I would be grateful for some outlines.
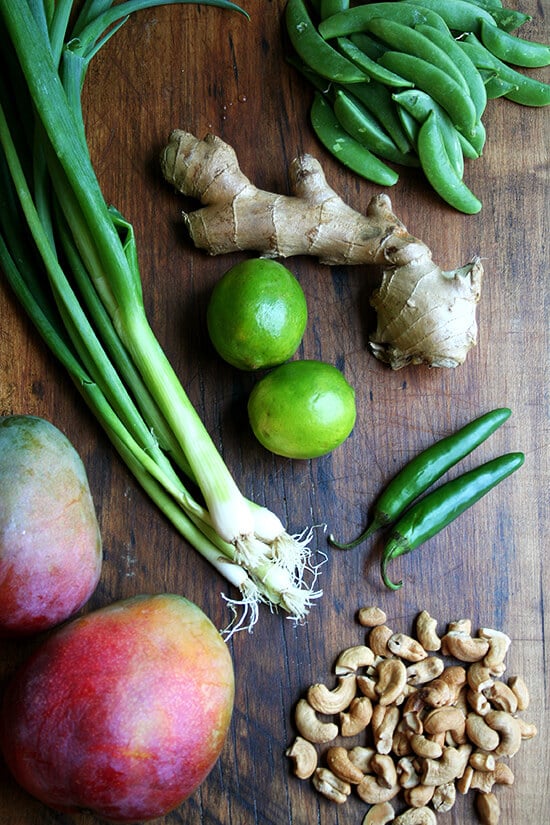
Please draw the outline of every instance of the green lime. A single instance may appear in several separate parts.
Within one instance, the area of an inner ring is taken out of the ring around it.
[[[288,269],[274,260],[259,258],[239,263],[227,271],[214,287],[207,310],[207,326],[212,343],[221,357],[233,366],[245,370],[255,370],[280,365],[294,355],[302,339],[307,324],[307,308],[305,296],[298,281]]]
[[[356,416],[355,392],[340,371],[329,363],[313,360],[296,360],[279,366],[262,378],[255,386],[250,395],[248,403],[248,415],[253,432],[260,443],[273,453],[291,458],[302,459],[314,458],[328,453],[341,444],[349,435],[354,427]]]

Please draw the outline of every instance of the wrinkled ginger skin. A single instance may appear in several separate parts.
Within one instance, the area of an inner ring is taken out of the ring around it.
[[[388,195],[380,194],[371,199],[364,215],[349,207],[328,184],[320,164],[312,155],[305,154],[293,160],[289,170],[291,195],[275,194],[256,188],[241,170],[234,150],[217,136],[209,134],[202,140],[183,130],[174,130],[161,156],[161,167],[165,179],[184,195],[202,202],[202,208],[183,214],[186,227],[195,246],[213,255],[239,251],[252,251],[269,258],[310,255],[329,265],[375,265],[383,268],[382,284],[371,299],[378,314],[378,326],[369,343],[375,357],[397,370],[409,363],[453,367],[462,363],[477,338],[475,311],[480,295],[482,269],[479,259],[454,272],[444,272],[433,263],[431,251],[425,243],[413,237],[394,213]]]

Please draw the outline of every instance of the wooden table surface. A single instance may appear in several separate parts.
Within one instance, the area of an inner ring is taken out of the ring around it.
[[[525,466],[420,550],[395,564],[406,584],[397,594],[382,588],[377,570],[381,541],[373,540],[349,554],[330,551],[320,581],[325,592],[301,627],[265,607],[252,634],[239,633],[229,641],[236,672],[236,698],[231,730],[220,760],[200,789],[181,807],[157,823],[195,825],[359,825],[367,808],[356,796],[336,807],[294,777],[284,751],[294,734],[293,706],[312,681],[331,681],[332,662],[343,647],[363,642],[364,632],[355,619],[358,608],[371,603],[385,608],[391,628],[410,633],[416,613],[425,608],[444,624],[467,616],[477,626],[500,628],[512,638],[507,674],[523,674],[532,693],[527,717],[540,731],[513,759],[514,787],[499,789],[503,823],[543,823],[550,812],[549,690],[548,686],[549,590],[548,427],[549,119],[547,110],[528,109],[502,100],[489,102],[485,117],[488,138],[483,158],[467,163],[466,178],[484,203],[479,216],[464,216],[442,204],[417,171],[405,171],[389,193],[395,210],[411,232],[432,247],[434,260],[447,270],[480,255],[485,265],[478,346],[457,370],[411,367],[395,373],[375,360],[365,345],[374,320],[368,299],[379,273],[359,268],[327,267],[305,257],[286,261],[305,289],[310,319],[298,356],[325,360],[339,366],[356,389],[358,416],[353,435],[331,455],[312,461],[291,461],[271,455],[254,440],[246,421],[246,401],[255,378],[224,365],[211,349],[205,326],[205,310],[211,287],[242,254],[212,258],[192,248],[181,222],[182,199],[162,179],[157,158],[173,128],[183,128],[201,137],[212,131],[235,147],[245,173],[261,188],[287,193],[287,165],[298,153],[311,152],[323,162],[330,184],[359,212],[381,188],[362,181],[336,164],[316,140],[307,121],[311,90],[285,60],[282,17],[285,1],[243,2],[252,19],[207,6],[163,7],[136,14],[92,62],[84,94],[84,110],[93,160],[106,197],[133,223],[137,237],[146,304],[152,325],[213,437],[245,493],[275,510],[295,533],[314,524],[314,547],[327,552],[325,525],[341,537],[354,537],[364,526],[369,506],[392,475],[419,451],[489,409],[509,405],[514,415],[497,433],[462,464],[465,469],[506,451],[524,450]],[[85,461],[104,539],[104,565],[102,579],[86,610],[143,592],[176,592],[196,602],[220,628],[227,624],[226,584],[176,532],[144,496],[0,279],[0,414],[33,414],[47,418],[68,435]],[[0,825],[92,825],[96,820],[87,814],[67,816],[50,811],[18,789],[1,768]],[[522,31],[531,38],[549,41],[549,3],[523,0],[516,5],[535,17]],[[438,821],[464,825],[477,822],[470,794]],[[5,679],[33,643],[2,643],[2,675]]]

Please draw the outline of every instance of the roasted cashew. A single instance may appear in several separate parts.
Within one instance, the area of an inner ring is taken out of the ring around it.
[[[383,787],[390,788],[394,787],[397,782],[397,776],[396,767],[392,757],[387,754],[376,753],[372,758],[370,764],[370,769],[376,776],[379,782]]]
[[[438,759],[442,755],[443,749],[439,742],[428,738],[421,734],[413,734],[409,737],[411,747],[415,754],[418,756],[426,758]]]
[[[335,671],[336,675],[342,675],[355,673],[361,667],[367,667],[373,665],[375,660],[375,655],[371,648],[364,645],[359,645],[348,648],[340,653],[335,665]]]
[[[451,630],[445,634],[442,639],[442,650],[444,654],[464,662],[473,662],[482,660],[486,655],[489,649],[489,643],[488,639],[477,637],[473,637],[462,631],[458,630]]]
[[[450,731],[456,731],[459,733],[464,730],[466,720],[464,714],[459,708],[452,706],[445,706],[432,709],[423,720],[424,731],[429,734],[435,734]]]
[[[399,794],[400,786],[396,783],[392,788],[387,788],[380,784],[376,776],[368,773],[357,786],[357,793],[362,800],[369,804],[375,804],[389,801]]]
[[[510,785],[514,784],[515,778],[513,772],[508,764],[502,760],[496,762],[494,771],[495,777],[495,783],[499,785]]]
[[[476,809],[482,825],[498,825],[500,817],[500,807],[498,799],[493,792],[488,793],[477,793],[475,803]]]
[[[401,659],[384,659],[378,664],[377,669],[378,679],[376,685],[376,691],[378,695],[380,705],[387,705],[394,704],[398,699],[402,697],[406,684],[407,676],[406,667]]]
[[[444,669],[444,663],[441,658],[434,656],[429,656],[407,667],[407,680],[408,684],[416,686],[430,682],[440,676]]]
[[[493,670],[503,664],[507,653],[511,643],[511,638],[502,631],[489,628],[480,628],[478,636],[489,641],[489,648],[484,658],[484,664]]]
[[[483,692],[493,708],[507,712],[511,714],[515,714],[518,707],[517,697],[511,688],[502,681],[495,681],[491,687],[484,690]]]
[[[373,627],[370,631],[368,641],[371,648],[377,656],[387,657],[392,656],[387,646],[388,639],[393,635],[393,631],[389,627],[384,624]]]
[[[435,788],[434,794],[432,798],[431,803],[435,811],[442,813],[448,812],[454,806],[456,799],[456,786],[454,782],[449,782]]]
[[[396,767],[399,783],[403,789],[415,787],[420,784],[420,779],[414,763],[414,759],[404,756],[398,760]]]
[[[370,773],[370,762],[373,756],[376,752],[374,748],[362,746],[356,746],[348,751],[349,758],[353,765],[355,766],[364,773]]]
[[[351,792],[351,788],[350,784],[340,779],[328,769],[323,767],[317,768],[313,776],[312,782],[316,790],[328,799],[339,804],[345,803]]]
[[[393,825],[436,825],[437,821],[434,812],[429,808],[425,806],[415,808],[411,808],[395,818]]]
[[[494,754],[490,752],[486,752],[485,750],[477,750],[472,753],[469,760],[469,763],[474,770],[479,771],[486,771],[490,772],[495,770],[496,762]]]
[[[479,716],[484,716],[492,709],[489,701],[483,692],[478,691],[468,690],[467,695],[467,702],[469,707]]]
[[[444,749],[443,753],[440,759],[426,759],[422,760],[421,784],[431,786],[438,786],[457,779],[465,769],[472,749],[470,745],[463,745],[458,748],[449,747]]]
[[[472,627],[472,623],[470,619],[465,618],[450,622],[449,622],[447,626],[447,633],[462,633],[467,635],[471,635]]]
[[[338,734],[338,726],[331,722],[324,722],[319,719],[314,709],[305,698],[303,698],[298,701],[295,712],[295,721],[297,729],[303,738],[310,742],[320,744],[329,742],[336,738]]]
[[[499,733],[489,726],[485,720],[485,717],[481,716],[476,713],[470,713],[466,718],[466,732],[468,737],[473,744],[484,751],[489,752],[495,751],[499,744],[500,740]]]
[[[481,662],[473,662],[469,668],[468,667],[467,678],[468,684],[471,690],[481,692],[491,688],[494,684],[494,679],[490,669]]]
[[[514,756],[521,746],[521,728],[517,719],[504,711],[497,710],[493,710],[485,715],[484,720],[489,727],[500,734],[500,741],[494,752],[498,755]]]
[[[416,620],[416,635],[419,642],[426,651],[434,652],[440,650],[441,646],[441,640],[437,633],[437,620],[430,616],[427,610],[421,611]]]
[[[420,689],[419,693],[424,703],[431,707],[440,707],[452,704],[453,693],[452,689],[447,681],[441,678],[436,678],[424,687]]]
[[[366,728],[372,718],[373,708],[371,700],[365,696],[356,697],[351,701],[348,711],[340,712],[340,732],[342,736],[347,737],[355,736]]]
[[[378,705],[373,710],[373,715],[371,723],[374,744],[377,752],[387,754],[391,752],[393,744],[393,738],[395,730],[399,722],[400,716],[399,708],[395,705],[386,706]]]
[[[385,624],[387,617],[385,612],[379,608],[374,606],[362,607],[358,612],[358,620],[361,625],[365,627],[373,627]]]
[[[534,723],[530,723],[519,717],[517,717],[517,721],[519,725],[521,733],[522,740],[528,740],[534,738],[537,734],[537,728]]]
[[[516,696],[518,704],[517,707],[518,711],[526,710],[529,706],[530,698],[528,687],[522,677],[516,675],[509,678],[507,682],[508,686],[510,687]]]
[[[388,825],[388,823],[393,823],[395,813],[390,801],[382,803],[378,803],[372,806],[368,811],[363,820],[362,825]]]
[[[428,656],[427,652],[417,640],[406,634],[402,633],[395,633],[387,640],[387,646],[391,653],[401,658],[411,662],[418,662],[424,659]]]
[[[350,784],[357,784],[364,778],[364,772],[352,763],[350,759],[348,750],[340,746],[336,746],[328,749],[326,756],[327,766],[338,778]]]
[[[421,808],[428,805],[433,797],[435,790],[435,786],[430,786],[419,784],[414,787],[405,789],[403,795],[406,804],[414,808]]]
[[[294,741],[291,747],[286,750],[285,754],[294,761],[294,774],[301,779],[306,779],[312,776],[318,764],[318,757],[317,752],[313,744],[302,737],[297,736]]]
[[[378,700],[378,695],[376,692],[376,680],[373,676],[360,674],[356,678],[357,687],[362,694],[373,700]]]
[[[445,668],[439,678],[447,683],[451,692],[450,704],[454,704],[457,700],[463,687],[466,685],[467,679],[467,673],[465,668],[460,665],[454,665]]]
[[[324,684],[317,683],[310,686],[307,693],[307,700],[314,709],[321,713],[328,715],[338,713],[348,707],[356,693],[356,677],[352,674],[338,677],[338,683],[336,687],[331,690]]]

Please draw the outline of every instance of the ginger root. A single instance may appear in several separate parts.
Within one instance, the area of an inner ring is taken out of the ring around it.
[[[482,266],[478,259],[454,271],[444,272],[432,262],[432,252],[425,243],[413,237],[393,212],[389,197],[382,193],[370,199],[365,216],[350,207],[328,185],[320,163],[310,155],[304,154],[293,161],[289,171],[292,195],[275,194],[256,188],[241,170],[234,150],[217,136],[209,134],[202,141],[186,131],[174,130],[161,156],[161,164],[164,178],[184,195],[200,201],[204,207],[183,215],[194,245],[212,255],[248,250],[266,257],[315,256],[325,265],[377,265],[382,267],[382,283],[370,299],[378,318],[377,330],[370,336],[369,345],[375,357],[397,370],[408,364],[453,367],[462,364],[477,338],[476,307],[480,297]]]

